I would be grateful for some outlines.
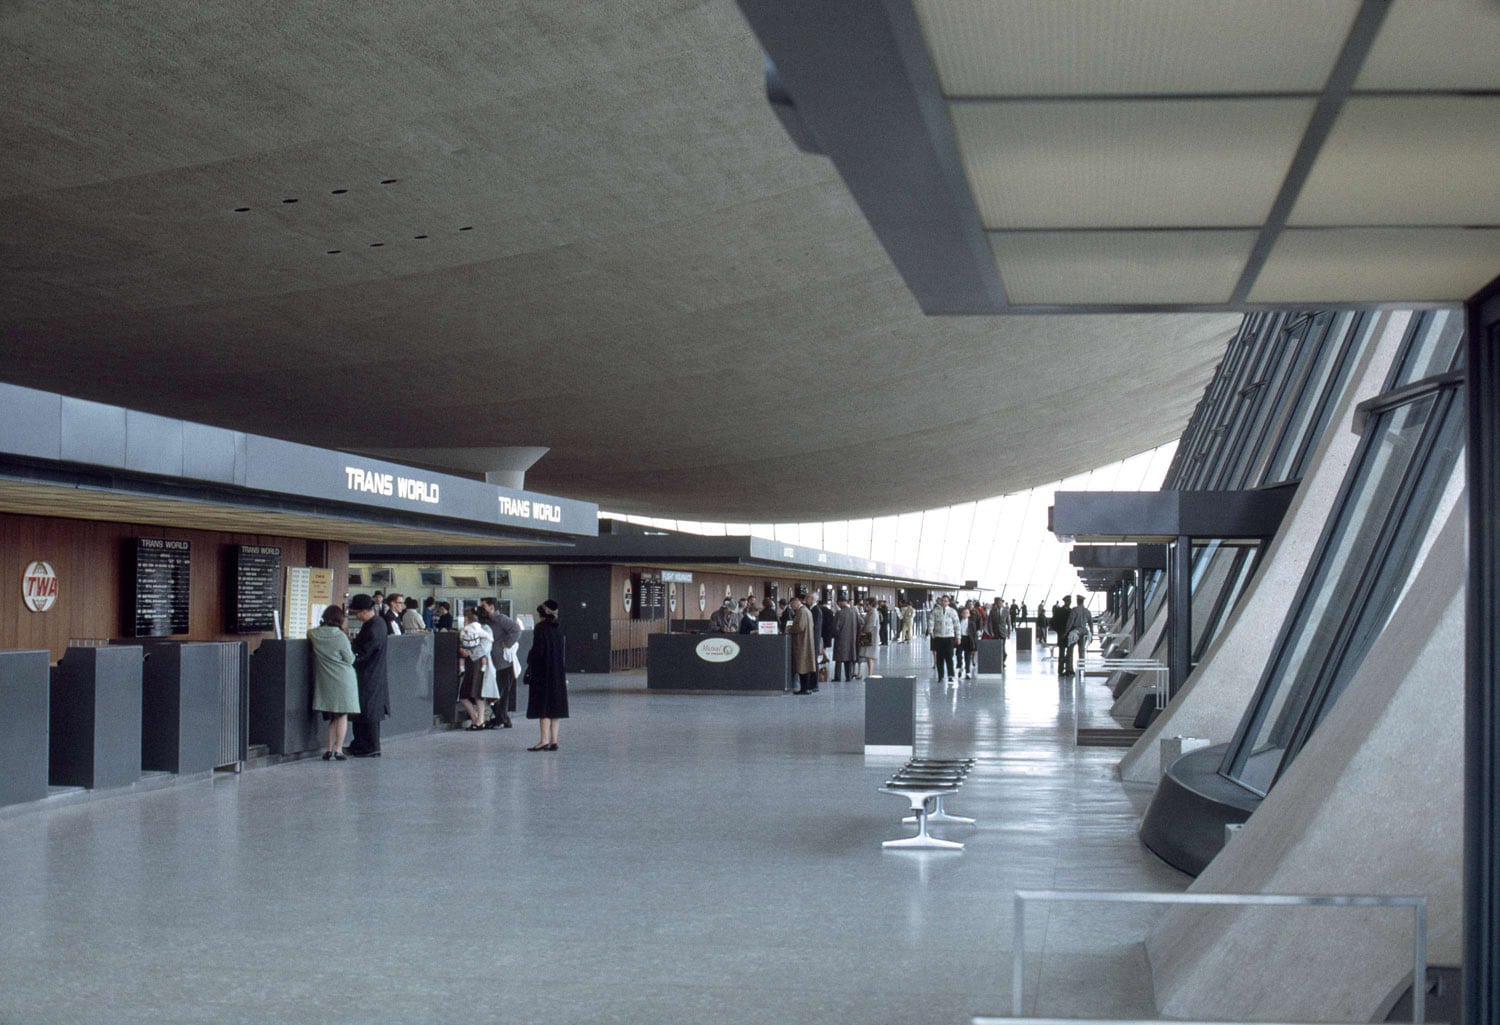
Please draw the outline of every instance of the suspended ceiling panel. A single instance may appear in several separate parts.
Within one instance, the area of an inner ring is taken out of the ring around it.
[[[1180,0],[917,0],[916,9],[945,93],[950,96],[1005,95],[1170,94],[1242,92],[1314,92],[1323,88],[1359,4],[1353,0],[1236,0],[1219,3],[1185,3]]]
[[[1500,37],[1500,4],[1490,0],[1405,0],[1392,5],[1373,47],[1360,72],[1356,88],[1363,90],[1500,90],[1500,56],[1494,48]]]
[[[1246,226],[1261,224],[1270,210],[1311,113],[1312,100],[1217,100],[955,103],[950,110],[965,167],[985,228]]]
[[[1287,227],[1500,227],[1500,55],[1500,2],[1481,0],[893,0],[880,4],[778,5],[774,0],[741,0],[815,136],[822,140],[925,310],[944,313],[1259,308],[1285,289],[1257,286]],[[1162,282],[1132,264],[1133,243],[1092,249],[1071,282],[1062,282],[1055,246],[992,241],[986,275],[968,282],[976,232],[1098,229],[1239,229],[1255,233],[1225,293],[1223,263],[1198,275],[1202,291],[1183,291],[1192,274]],[[1338,292],[1297,289],[1300,301],[1333,303],[1363,295],[1362,305],[1439,304],[1461,294],[1470,274],[1445,278],[1437,268],[1467,266],[1468,256],[1456,254],[1391,294],[1381,291],[1392,278],[1363,257],[1326,277]],[[904,231],[910,212],[880,196],[918,195],[929,232]],[[853,153],[826,124],[863,126],[870,144]],[[898,129],[897,109],[917,112],[928,138]],[[941,264],[945,272],[941,293],[911,268]],[[888,79],[871,88],[870,66],[894,68]],[[860,88],[849,87],[849,65],[864,67]],[[1069,301],[1045,305],[1034,297],[1064,295]],[[928,152],[915,160],[913,140]]]
[[[1411,296],[1462,301],[1493,279],[1500,264],[1500,230],[1351,228],[1334,230],[1290,229],[1282,233],[1251,294],[1252,301],[1274,303],[1327,302],[1326,296],[1341,296],[1340,303],[1356,303]]]
[[[998,266],[1006,270],[1005,285],[1014,302],[1066,305],[1083,301],[1176,303],[1204,295],[1218,295],[1226,303],[1255,238],[1255,232],[1179,231],[1000,232],[990,235]]]
[[[1292,225],[1500,225],[1500,97],[1445,96],[1441,97],[1354,97],[1346,104],[1313,169],[1288,222]]]

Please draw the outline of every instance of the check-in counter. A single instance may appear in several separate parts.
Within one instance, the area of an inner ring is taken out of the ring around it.
[[[312,711],[313,675],[310,644],[306,639],[263,640],[250,659],[249,741],[251,745],[264,745],[271,755],[293,754],[318,748],[324,743],[319,717]]]
[[[387,642],[386,655],[391,713],[381,728],[385,736],[431,729],[434,725],[434,636],[430,631],[390,637]]]
[[[141,766],[144,771],[164,771],[179,774],[210,772],[217,766],[238,762],[242,757],[239,743],[241,667],[245,646],[232,642],[164,643],[146,645],[142,675]]]
[[[312,708],[314,681],[310,644],[304,639],[263,641],[250,660],[249,743],[266,746],[272,755],[294,754],[323,747],[325,737],[323,721]],[[457,692],[457,633],[423,633],[390,637],[387,642],[386,655],[391,713],[381,727],[385,736],[431,729],[435,718],[452,722],[452,708]],[[434,650],[446,652],[441,658],[435,657]]]
[[[133,784],[140,779],[142,767],[143,648],[133,645],[103,647],[72,647],[51,671],[49,716],[50,720],[49,781],[51,785],[101,788]]]
[[[467,721],[467,716],[460,716],[458,709],[458,696],[460,681],[460,672],[458,662],[459,634],[453,630],[425,634],[433,639],[433,702],[432,713],[441,723],[456,724],[462,718]]]
[[[0,651],[0,806],[39,800],[47,795],[49,764],[50,651],[46,650]]]
[[[655,634],[648,638],[647,687],[651,690],[678,691],[712,691],[782,693],[791,690],[790,638],[786,635],[736,635],[714,633],[710,634]]]

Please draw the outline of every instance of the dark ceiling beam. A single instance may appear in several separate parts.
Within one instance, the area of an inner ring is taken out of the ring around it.
[[[935,69],[931,62],[910,0],[787,3],[782,0],[738,0],[740,8],[768,56],[778,88],[769,94],[780,118],[795,110],[798,146],[814,145],[828,156],[925,314],[995,314],[1006,310],[1006,298],[982,224],[969,189]]]
[[[1231,296],[1231,303],[1244,304],[1282,231],[1323,147],[1355,83],[1389,10],[1389,0],[1365,0],[1352,23],[1343,47],[1310,119],[1280,189]]]

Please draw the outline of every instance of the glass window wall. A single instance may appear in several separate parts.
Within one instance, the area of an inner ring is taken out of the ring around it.
[[[1342,691],[1394,609],[1431,531],[1438,528],[1433,514],[1456,469],[1463,439],[1460,388],[1450,379],[1386,407],[1377,400],[1334,514],[1314,555],[1310,571],[1292,605],[1254,699],[1224,761],[1223,774],[1255,793],[1266,794]],[[1457,359],[1457,342],[1444,315],[1426,315],[1418,320],[1390,382],[1397,386],[1412,383],[1411,373],[1438,368],[1446,372]]]

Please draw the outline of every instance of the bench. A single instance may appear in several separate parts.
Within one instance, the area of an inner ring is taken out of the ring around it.
[[[880,792],[900,796],[908,800],[912,814],[902,821],[917,825],[917,835],[883,842],[883,847],[897,849],[930,849],[963,850],[963,844],[934,837],[927,831],[931,823],[974,824],[975,819],[948,814],[942,806],[943,798],[956,792],[963,784],[973,763],[973,759],[947,759],[913,758],[880,788]]]

